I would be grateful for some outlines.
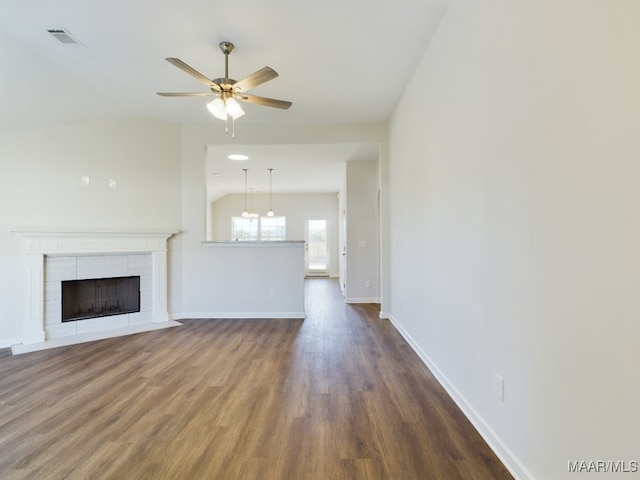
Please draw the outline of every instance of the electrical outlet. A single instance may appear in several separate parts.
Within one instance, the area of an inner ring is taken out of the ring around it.
[[[494,378],[494,392],[496,396],[500,401],[504,401],[504,380],[499,374],[495,373]]]
[[[269,292],[269,298],[275,298],[275,291],[274,289],[270,289]]]
[[[371,287],[371,283],[370,280],[366,280],[365,282],[365,286],[366,288],[370,288]]]

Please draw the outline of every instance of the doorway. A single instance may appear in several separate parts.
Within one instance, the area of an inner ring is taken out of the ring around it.
[[[329,276],[329,270],[328,227],[328,216],[324,215],[315,215],[313,216],[305,216],[304,220],[305,224],[304,230],[305,234],[305,276]]]

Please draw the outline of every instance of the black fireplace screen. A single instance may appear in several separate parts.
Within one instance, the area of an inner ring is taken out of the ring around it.
[[[62,318],[63,322],[136,312],[140,312],[140,276],[135,276],[123,277],[62,281]]]

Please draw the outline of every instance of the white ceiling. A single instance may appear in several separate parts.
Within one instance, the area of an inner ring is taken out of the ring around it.
[[[345,162],[358,160],[363,161],[377,160],[379,156],[379,145],[375,143],[341,143],[339,144],[255,145],[245,145],[235,146],[231,145],[209,146],[207,150],[207,163],[206,167],[209,198],[212,202],[228,193],[240,193],[244,191],[244,168],[248,169],[247,176],[247,185],[253,193],[269,193],[269,168],[273,168],[272,177],[273,193],[310,193],[339,192],[344,173]],[[243,161],[236,161],[226,158],[230,153],[242,153],[248,155],[250,159]]]
[[[159,91],[181,92],[206,91],[206,87],[163,59],[176,56],[210,78],[224,76],[224,58],[217,45],[222,41],[232,41],[236,48],[229,58],[229,75],[237,80],[268,64],[281,75],[249,92],[257,95],[292,101],[289,111],[242,103],[247,114],[236,123],[237,129],[245,122],[319,123],[334,122],[382,122],[388,119],[450,0],[292,0],[286,1],[230,0],[226,2],[187,0],[0,0],[0,132],[130,116],[152,118],[182,124],[222,123],[206,111],[207,97],[168,98],[155,95]],[[86,46],[82,48],[63,47],[46,29],[65,27]],[[323,156],[340,153],[329,145]],[[354,151],[340,150],[344,162]]]

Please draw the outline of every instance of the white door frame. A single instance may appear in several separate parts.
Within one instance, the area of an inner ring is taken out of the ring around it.
[[[304,215],[304,229],[305,251],[305,276],[329,276],[330,254],[329,242],[330,234],[330,216],[325,214],[315,214],[313,215]],[[326,246],[326,270],[322,271],[317,271],[309,272],[309,258],[308,254],[309,242],[309,220],[324,220],[326,223],[326,236],[325,240]]]

